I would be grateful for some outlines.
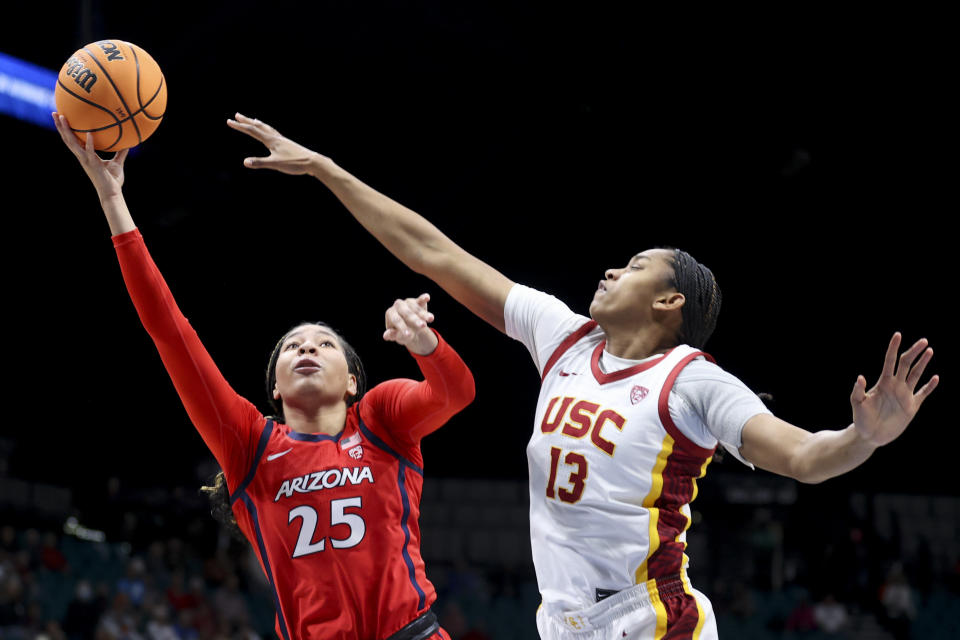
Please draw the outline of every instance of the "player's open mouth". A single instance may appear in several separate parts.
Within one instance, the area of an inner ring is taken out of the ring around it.
[[[315,372],[321,370],[321,364],[317,361],[311,358],[300,358],[295,365],[293,369],[296,372],[306,374]]]

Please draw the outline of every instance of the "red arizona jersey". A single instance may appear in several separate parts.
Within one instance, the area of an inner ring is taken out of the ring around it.
[[[426,576],[420,552],[418,518],[423,476],[419,441],[472,401],[474,390],[473,377],[460,357],[442,340],[430,356],[415,356],[426,380],[391,380],[376,386],[348,410],[345,429],[336,436],[298,433],[267,418],[230,388],[173,300],[137,230],[113,237],[125,282],[144,325],[154,341],[193,423],[225,472],[235,518],[255,550],[271,586],[277,614],[276,632],[283,638],[379,639],[388,637],[425,611],[437,596]]]

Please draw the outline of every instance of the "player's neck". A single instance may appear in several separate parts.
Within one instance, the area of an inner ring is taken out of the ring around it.
[[[626,331],[619,331],[614,328],[605,328],[606,336],[605,351],[617,357],[632,360],[641,360],[654,355],[665,353],[675,346],[675,338],[666,335],[656,327],[649,329]]]
[[[343,403],[332,406],[322,406],[309,408],[284,405],[284,415],[286,424],[294,431],[301,433],[320,433],[330,435],[335,435],[341,432],[345,426],[347,406]]]

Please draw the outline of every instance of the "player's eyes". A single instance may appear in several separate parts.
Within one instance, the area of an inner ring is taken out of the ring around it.
[[[299,347],[299,343],[291,342],[293,343],[288,343],[285,348],[286,350],[295,349]]]
[[[333,342],[328,340],[321,343],[320,342],[320,346],[324,346],[335,347],[334,343]]]

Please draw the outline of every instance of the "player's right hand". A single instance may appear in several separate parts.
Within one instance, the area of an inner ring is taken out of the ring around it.
[[[116,195],[120,195],[124,180],[124,170],[123,165],[128,153],[128,149],[124,149],[118,152],[109,160],[100,159],[94,148],[93,136],[87,133],[85,145],[81,144],[71,129],[65,116],[55,112],[53,116],[56,127],[65,145],[77,158],[89,178],[94,185],[101,199]]]
[[[396,342],[405,346],[413,353],[420,355],[427,355],[433,352],[438,344],[438,339],[435,333],[427,325],[434,320],[434,315],[426,309],[430,298],[429,294],[425,293],[416,298],[397,299],[391,307],[385,312],[385,322],[386,328],[383,336],[385,340]]]
[[[248,157],[244,159],[244,165],[249,168],[262,168],[273,169],[291,175],[300,175],[308,173],[313,163],[318,159],[327,159],[322,156],[280,134],[275,128],[257,119],[247,117],[239,113],[235,113],[235,119],[227,119],[227,125],[231,128],[244,133],[264,144],[270,154],[264,157]]]

